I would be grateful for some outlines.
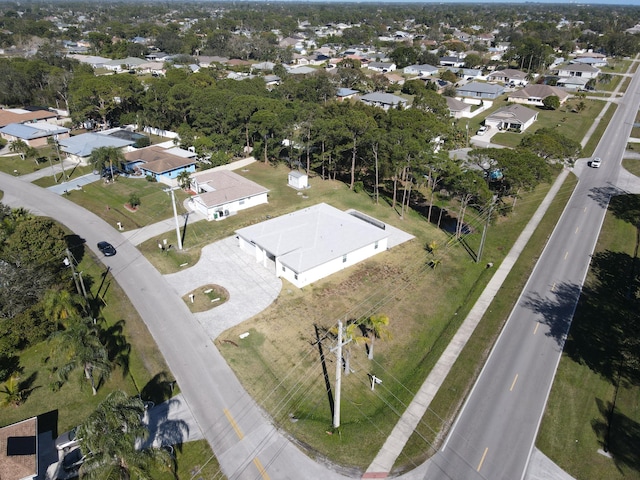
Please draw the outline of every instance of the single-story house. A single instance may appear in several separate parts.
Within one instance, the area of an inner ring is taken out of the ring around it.
[[[363,103],[373,106],[377,106],[386,110],[397,107],[397,106],[406,107],[409,102],[405,99],[393,94],[377,92],[366,94],[361,96],[360,99]]]
[[[273,270],[276,276],[284,278],[299,288],[303,287],[353,265],[386,250],[389,234],[384,223],[357,212],[347,213],[326,204],[323,203],[237,230],[236,232],[240,248],[255,257],[256,261]]]
[[[378,72],[385,73],[392,71],[395,71],[397,67],[395,63],[389,62],[370,62],[367,66],[368,69]]]
[[[466,62],[464,58],[455,56],[445,56],[440,58],[439,62],[441,66],[446,67],[453,67],[460,68],[464,66]]]
[[[31,147],[38,147],[46,145],[49,138],[53,138],[59,140],[69,137],[70,130],[67,128],[43,122],[29,124],[13,123],[0,128],[0,137],[10,142],[21,140]]]
[[[309,187],[308,182],[308,176],[306,173],[295,170],[288,173],[288,185],[294,188],[299,189],[305,189]]]
[[[29,480],[38,478],[38,453],[38,424],[37,417],[35,417],[0,428],[0,478],[3,480]]]
[[[315,68],[310,67],[306,66],[300,66],[298,67],[288,68],[287,72],[292,75],[305,75],[314,74],[318,72],[319,71]]]
[[[84,165],[88,165],[88,160],[93,150],[102,147],[124,148],[135,144],[135,140],[127,140],[100,133],[96,133],[90,132],[67,138],[59,141],[60,149],[66,153],[68,158],[76,161]]]
[[[145,176],[150,176],[161,182],[171,185],[178,175],[185,171],[191,173],[195,172],[196,166],[196,161],[194,157],[188,157],[175,155],[169,152],[168,150],[158,146],[151,146],[133,150],[124,154],[127,164],[125,168],[128,171],[139,171]]]
[[[471,105],[464,102],[456,99],[452,97],[444,96],[448,108],[452,117],[457,118],[470,117],[471,111]]]
[[[578,57],[569,61],[573,64],[585,64],[589,65],[593,67],[606,67],[608,64],[606,57]]]
[[[513,69],[504,69],[502,70],[497,70],[487,75],[487,81],[492,81],[506,83],[504,84],[512,83],[516,85],[526,85],[528,82],[526,78],[527,73],[519,70]]]
[[[29,123],[48,122],[52,123],[58,116],[57,112],[41,109],[30,110],[17,108],[15,109],[4,109],[0,109],[0,127],[3,127],[13,123]]]
[[[567,64],[557,67],[557,75],[561,77],[570,77],[572,76],[588,78],[588,79],[595,78],[599,75],[600,69],[591,66],[586,64],[574,63],[570,63],[572,64]]]
[[[582,77],[558,77],[557,82],[557,86],[562,87],[567,90],[575,91],[584,90],[590,80],[590,79]]]
[[[533,85],[528,85],[520,90],[510,93],[507,100],[513,103],[532,105],[539,106],[543,106],[544,99],[550,96],[557,96],[562,104],[571,96],[566,91],[560,88],[541,84],[535,84]]]
[[[208,220],[218,220],[242,210],[261,204],[268,203],[268,190],[255,182],[249,180],[234,172],[226,170],[208,170],[191,177],[191,188],[196,194],[191,199],[194,209],[206,216]]]
[[[484,99],[495,99],[504,93],[504,87],[500,85],[477,82],[471,82],[467,84],[457,88],[457,95],[464,97],[470,97]]]
[[[360,92],[357,90],[352,89],[348,88],[339,88],[337,91],[336,96],[339,101],[340,101],[352,98]]]
[[[403,73],[407,75],[428,76],[433,75],[437,73],[439,69],[437,67],[427,64],[420,65],[411,65],[403,68]]]
[[[537,120],[538,112],[519,104],[513,104],[497,110],[485,118],[485,125],[501,130],[507,130],[523,132]]]
[[[482,71],[478,69],[465,68],[457,67],[446,67],[446,69],[450,71],[460,78],[467,80],[471,80],[481,77]]]

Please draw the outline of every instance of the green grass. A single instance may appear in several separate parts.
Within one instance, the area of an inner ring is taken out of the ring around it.
[[[94,169],[90,166],[75,166],[65,170],[65,174],[55,173],[55,179],[53,172],[46,176],[38,179],[33,182],[34,184],[44,188],[47,188],[56,184],[76,179],[81,176],[91,173]]]
[[[586,144],[583,149],[583,157],[590,157],[593,153],[617,109],[617,104],[611,103],[609,107],[604,115],[596,127],[593,133]],[[577,137],[581,139],[583,137]]]
[[[623,159],[622,166],[628,171],[634,175],[639,176],[640,176],[640,161],[637,159]]]
[[[121,222],[124,230],[139,228],[172,217],[171,196],[163,191],[167,186],[161,183],[149,182],[143,179],[120,177],[114,182],[106,183],[99,181],[83,186],[82,190],[69,190],[68,199],[91,211],[113,226]],[[140,205],[134,213],[125,207],[132,192],[140,197]],[[183,191],[176,191],[176,202],[179,215],[185,212],[182,202],[187,196]]]
[[[23,159],[18,155],[8,154],[10,155],[0,156],[0,171],[13,175],[24,175],[50,166],[49,161],[36,163],[33,159]]]
[[[475,263],[461,245],[447,246],[448,235],[428,224],[414,211],[402,222],[386,203],[376,207],[367,195],[350,192],[343,185],[317,180],[309,191],[312,196],[321,185],[331,196],[330,203],[341,208],[356,208],[416,235],[415,240],[303,289],[296,289],[286,283],[278,300],[258,316],[224,333],[220,338],[219,348],[245,386],[281,428],[286,429],[315,454],[326,456],[343,465],[361,469],[368,465],[397,421],[396,412],[403,411],[444,349],[489,279],[491,271],[486,269],[485,262],[500,262],[550,186],[542,186],[519,201],[512,216],[500,219],[489,230],[483,262]],[[339,431],[331,435],[331,420],[314,338],[314,325],[328,329],[342,313],[349,310],[349,317],[358,318],[373,302],[390,317],[393,340],[376,343],[376,360],[373,364],[362,358],[363,346],[354,346],[353,374],[343,379],[342,423]],[[276,211],[292,207],[275,203],[285,181],[286,171],[257,165],[251,167],[252,179],[271,188]],[[442,263],[435,270],[423,267],[432,257],[423,247],[434,240],[438,242]],[[371,393],[366,372],[373,372],[385,382],[377,397]],[[476,233],[468,236],[467,243],[471,250],[477,251],[481,228],[477,228]],[[249,331],[250,336],[240,342],[238,334]],[[413,451],[409,460],[422,456],[422,451]],[[294,415],[297,421],[291,423],[289,415]]]
[[[637,246],[637,226],[621,218],[628,216],[636,223],[639,198],[631,195],[613,198],[591,263],[591,267],[571,327],[536,444],[542,451],[575,478],[586,479],[607,479],[640,478],[640,379],[638,369],[620,367],[620,351],[629,339],[634,339],[638,336]],[[606,444],[612,458],[598,454]],[[633,352],[637,362],[637,347]]]
[[[435,452],[447,431],[451,421],[454,418],[471,388],[489,352],[511,311],[569,198],[577,182],[576,177],[570,176],[560,189],[553,202],[498,293],[492,302],[431,404],[428,410],[394,466],[394,473],[412,469],[416,463],[420,463]],[[495,241],[500,232],[490,230],[488,242]],[[536,196],[546,193],[546,189],[541,189]],[[529,215],[523,215],[522,222],[526,220]]]

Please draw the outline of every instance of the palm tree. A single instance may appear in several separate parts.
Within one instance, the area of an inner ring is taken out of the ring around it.
[[[93,166],[94,170],[98,170],[100,173],[107,165],[111,170],[111,176],[113,179],[113,171],[114,165],[119,168],[121,164],[125,159],[121,149],[114,147],[100,147],[93,150],[89,158],[89,163]]]
[[[62,382],[67,380],[71,372],[79,368],[83,369],[84,375],[91,386],[93,395],[97,395],[97,385],[110,375],[112,368],[107,349],[100,339],[102,329],[89,318],[76,318],[69,322],[68,327],[63,330],[56,332],[50,337],[55,343],[61,355],[63,355],[66,361],[58,370],[58,374]]]
[[[383,339],[387,339],[391,337],[391,335],[388,329],[389,321],[389,317],[384,314],[375,314],[367,318],[363,323],[366,329],[369,338],[368,359],[373,360],[374,343],[376,338]]]
[[[12,405],[16,407],[22,403],[24,399],[24,394],[21,387],[19,378],[17,374],[14,374],[9,377],[2,389],[0,389],[0,393],[5,396],[0,401],[0,405],[5,406]]]
[[[80,313],[81,309],[84,310],[85,304],[84,298],[65,289],[54,288],[47,291],[44,296],[43,301],[43,313],[48,320],[61,324],[66,327],[69,319],[77,317]]]
[[[9,150],[14,153],[18,153],[20,156],[22,160],[24,160],[26,156],[27,150],[30,148],[28,144],[22,140],[18,139],[14,141],[9,145]]]
[[[127,480],[134,478],[141,480],[152,479],[150,471],[153,466],[173,471],[173,467],[169,453],[165,450],[152,448],[136,449],[136,441],[147,439],[148,431],[142,422],[145,407],[140,397],[130,397],[123,391],[113,391],[97,407],[95,411],[78,427],[77,435],[80,440],[81,450],[88,456],[79,471],[81,479]]]
[[[190,172],[186,171],[188,170],[184,170],[178,174],[176,178],[178,184],[183,190],[187,190],[190,186],[191,181],[191,177]]]

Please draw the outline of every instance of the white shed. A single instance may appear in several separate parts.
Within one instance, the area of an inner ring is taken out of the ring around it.
[[[308,181],[308,175],[302,172],[298,171],[291,171],[288,175],[288,185],[294,188],[299,189],[304,189],[309,188]]]

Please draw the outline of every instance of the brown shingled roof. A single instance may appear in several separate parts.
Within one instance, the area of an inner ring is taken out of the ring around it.
[[[37,458],[37,448],[32,452],[12,452],[11,445],[26,440],[29,444],[32,438],[34,443],[37,447],[37,417],[29,419],[4,427],[0,429],[0,479],[5,480],[20,480],[26,477],[38,475]]]

